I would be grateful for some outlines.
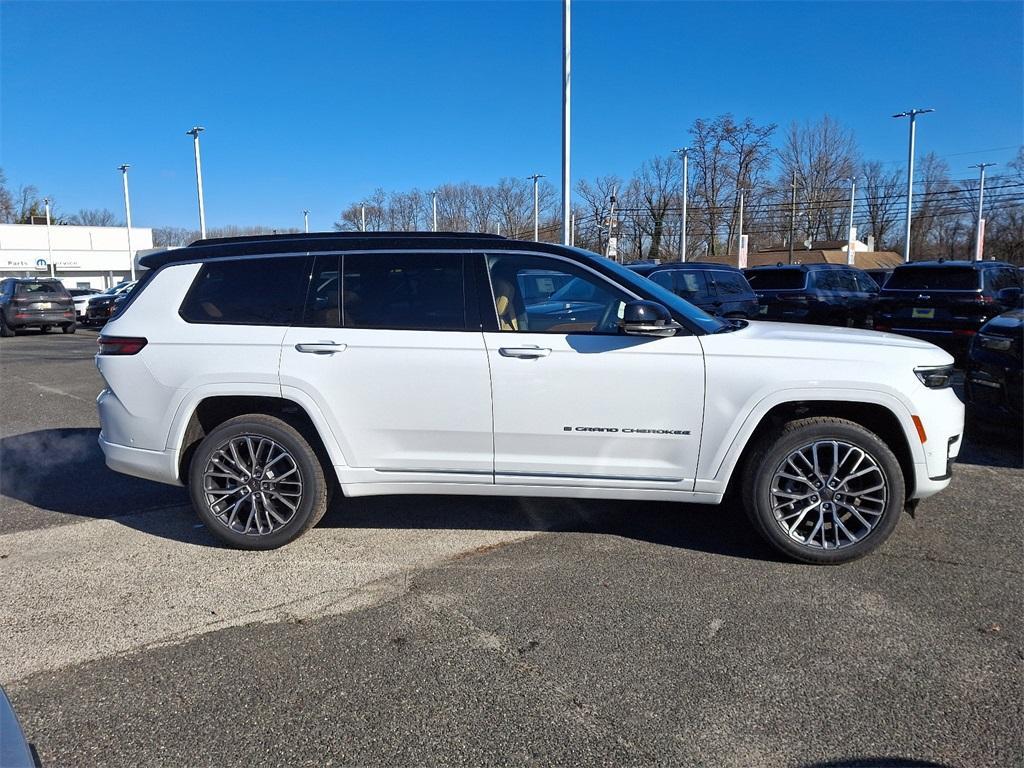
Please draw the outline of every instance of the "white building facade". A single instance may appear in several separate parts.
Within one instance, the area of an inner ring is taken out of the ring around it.
[[[61,280],[67,288],[106,288],[130,277],[132,258],[137,263],[139,254],[153,250],[152,228],[131,228],[131,255],[128,244],[128,230],[124,227],[96,227],[92,226],[0,224],[0,277],[55,277]]]

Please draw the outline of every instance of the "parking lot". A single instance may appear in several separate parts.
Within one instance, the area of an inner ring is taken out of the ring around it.
[[[282,550],[260,553],[225,550],[198,524],[183,490],[108,472],[97,446],[95,332],[44,336],[30,332],[0,343],[0,568],[6,595],[0,606],[0,678],[43,765],[412,765],[575,764],[739,766],[1004,766],[1021,764],[1024,668],[1020,449],[989,432],[968,436],[950,490],[922,504],[877,554],[840,568],[815,568],[778,560],[735,509],[600,501],[411,496],[339,500],[317,529]]]

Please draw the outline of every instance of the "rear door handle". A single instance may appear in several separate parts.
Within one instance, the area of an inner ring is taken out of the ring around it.
[[[321,341],[313,343],[299,343],[295,345],[295,349],[301,353],[307,353],[324,355],[328,355],[343,351],[347,348],[346,344],[337,343],[330,341]]]
[[[524,359],[533,359],[547,357],[551,352],[551,348],[529,347],[503,347],[498,349],[500,356]]]

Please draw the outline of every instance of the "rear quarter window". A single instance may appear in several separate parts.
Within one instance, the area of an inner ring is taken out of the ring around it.
[[[920,267],[908,266],[896,268],[886,284],[885,289],[902,290],[977,290],[980,286],[980,272],[970,267]]]
[[[273,258],[248,258],[208,262],[202,266],[178,312],[189,323],[285,326],[295,323],[304,304],[309,259],[302,257],[277,257]]]
[[[751,290],[749,285],[742,275],[736,273],[721,271],[717,271],[713,273],[713,278],[719,295],[734,296],[749,294]]]
[[[754,290],[800,290],[804,288],[806,274],[803,270],[789,269],[780,269],[776,270],[753,271],[745,273],[748,282]]]

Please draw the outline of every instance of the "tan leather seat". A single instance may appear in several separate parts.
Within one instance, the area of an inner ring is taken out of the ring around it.
[[[496,278],[493,283],[495,303],[500,331],[519,331],[519,325],[514,304],[515,294],[515,287],[513,283],[504,279]]]

